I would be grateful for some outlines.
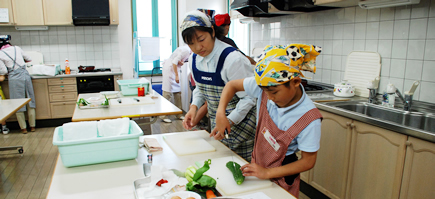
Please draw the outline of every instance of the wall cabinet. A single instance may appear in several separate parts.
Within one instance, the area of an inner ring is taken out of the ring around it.
[[[43,25],[44,25],[43,5],[42,0],[12,0],[12,5],[15,24],[14,25],[22,26]]]
[[[412,137],[408,137],[407,147],[402,182],[400,195],[400,199],[417,198],[433,198],[435,195],[435,189],[432,188],[435,184],[435,171],[434,167],[435,163],[435,143],[425,141]]]
[[[13,15],[12,4],[11,0],[0,0],[0,8],[6,8],[8,9],[9,21],[10,22],[0,22],[0,26],[4,26],[6,25],[11,26],[9,25],[14,25],[14,19]]]
[[[64,26],[73,24],[72,19],[72,7],[71,0],[0,0],[0,7],[5,8],[9,8],[10,18],[10,23],[0,23],[0,25],[34,26],[49,25],[60,25]],[[111,25],[118,25],[119,21],[118,0],[109,0],[109,7],[110,11]]]

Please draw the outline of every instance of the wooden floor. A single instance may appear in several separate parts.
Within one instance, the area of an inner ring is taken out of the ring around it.
[[[27,198],[31,199],[35,198],[46,198],[51,181],[52,175],[54,171],[58,151],[57,147],[52,145],[52,140],[55,127],[37,128],[36,132],[30,132],[27,134],[22,134],[15,129],[6,135],[0,134],[0,147],[9,146],[23,145],[24,149],[24,154],[19,154],[17,150],[0,151],[0,172],[1,176],[0,193],[0,199],[4,199]],[[182,121],[171,117],[173,123],[164,123],[161,119],[157,119],[156,123],[149,125],[140,125],[145,135],[187,131],[182,127]],[[137,123],[146,122],[148,119],[135,120]],[[301,193],[300,199],[310,199]]]

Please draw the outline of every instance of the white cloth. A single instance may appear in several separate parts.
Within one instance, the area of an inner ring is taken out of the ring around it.
[[[30,75],[40,75],[55,76],[57,73],[57,67],[54,65],[34,65],[32,66],[31,67],[31,71]]]
[[[98,134],[97,129],[97,121],[86,121],[84,122],[71,122],[63,124],[63,141],[82,140],[97,138]]]
[[[191,53],[191,52],[190,48],[186,45],[185,46],[181,46],[176,49],[167,60],[164,61],[162,65],[163,69],[162,70],[162,90],[164,91],[173,93],[181,91],[180,84],[175,81],[175,73],[173,70],[173,64],[177,65],[178,73],[180,76],[180,70],[182,65],[177,64],[180,62],[184,63],[189,57]]]
[[[30,57],[24,53],[24,52],[19,46],[12,46],[10,47],[4,48],[2,51],[6,52],[7,54],[13,58],[14,58],[14,54],[15,48],[16,50],[16,57],[17,57],[16,61],[17,63],[13,69],[17,69],[20,68],[20,65],[24,65],[26,60],[26,62],[32,61]],[[8,56],[3,53],[0,53],[0,75],[4,75],[8,73],[8,71],[7,67],[11,70],[14,64],[14,61],[9,58]],[[23,59],[20,58],[22,57]]]
[[[117,136],[121,135],[125,135],[129,133],[129,118],[117,118],[119,119],[114,119],[100,120],[98,123],[98,132],[99,136],[104,137]]]
[[[254,76],[254,72],[252,68],[249,60],[243,54],[238,51],[234,51],[229,53],[225,60],[221,73],[222,80],[226,83],[233,80],[241,79]],[[214,47],[211,53],[205,57],[197,56],[196,59],[196,66],[198,70],[205,72],[215,73],[217,65],[219,58],[222,53],[224,49],[231,46],[217,39],[215,41]],[[231,112],[227,117],[232,121],[237,124],[245,118],[247,114],[250,110],[256,103],[256,99],[249,96],[244,92],[237,92],[236,94],[240,99],[236,106],[236,109]],[[193,99],[192,104],[196,105],[199,109],[205,102],[205,98],[197,88],[193,92]],[[189,58],[189,68],[192,72],[192,55]]]

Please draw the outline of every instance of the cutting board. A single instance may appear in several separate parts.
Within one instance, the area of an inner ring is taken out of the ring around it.
[[[381,58],[378,52],[358,51],[352,51],[347,58],[346,66],[344,76],[344,80],[348,80],[348,82],[355,87],[355,95],[363,97],[369,97],[369,91],[367,88],[368,82],[373,80],[380,75],[381,63]]]
[[[226,166],[226,162],[233,161],[238,163],[242,166],[248,163],[247,162],[235,154],[233,157],[229,156],[220,158],[212,159],[211,160],[210,168],[205,174],[210,176],[214,178],[217,182],[216,187],[221,194],[225,196],[230,195],[238,194],[246,192],[253,191],[271,186],[272,186],[272,182],[269,180],[263,180],[253,176],[249,176],[245,177],[245,181],[241,185],[237,185],[230,170]],[[203,162],[199,164],[202,168]]]
[[[35,51],[26,51],[25,54],[29,56],[32,60],[31,62],[27,62],[26,65],[30,66],[31,65],[42,65],[44,63],[43,60],[43,54],[41,52]],[[33,74],[32,67],[26,67],[27,71],[31,74]]]
[[[165,141],[170,147],[173,151],[175,153],[180,156],[187,155],[202,153],[211,152],[216,151],[216,149],[206,141],[202,138],[195,134],[186,132],[186,133],[171,135],[166,135],[163,137]]]
[[[153,104],[155,103],[153,99],[151,97],[147,96],[145,97],[135,97],[140,100],[139,101],[139,102],[137,101],[132,98],[124,98],[110,99],[110,105],[113,106],[117,106],[134,105],[140,105],[149,104]],[[121,103],[118,102],[118,99],[121,99]]]

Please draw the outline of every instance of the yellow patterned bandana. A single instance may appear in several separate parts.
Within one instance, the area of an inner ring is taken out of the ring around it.
[[[289,81],[295,77],[300,75],[303,77],[302,71],[309,71],[315,73],[316,69],[315,64],[316,58],[321,52],[321,47],[316,46],[312,45],[296,44],[291,44],[285,47],[283,46],[273,46],[269,45],[265,47],[264,52],[260,55],[260,59],[257,63],[255,70],[255,77],[256,81],[259,86],[274,86],[282,84]]]

